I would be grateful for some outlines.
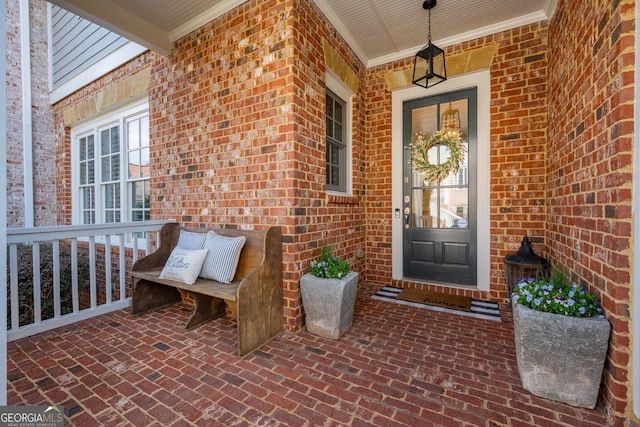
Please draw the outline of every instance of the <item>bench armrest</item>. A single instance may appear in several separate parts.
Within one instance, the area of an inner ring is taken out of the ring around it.
[[[146,270],[164,266],[170,254],[177,244],[179,236],[179,224],[175,222],[164,224],[160,232],[159,239],[160,245],[157,250],[140,259],[132,266],[132,271]]]
[[[280,227],[272,227],[265,232],[264,251],[263,258],[259,268],[241,280],[237,293],[237,315],[239,355],[244,356],[283,331],[283,283],[282,260],[282,240]]]

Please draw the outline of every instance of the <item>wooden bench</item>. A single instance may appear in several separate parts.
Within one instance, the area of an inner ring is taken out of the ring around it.
[[[191,293],[194,301],[194,310],[186,324],[186,329],[191,329],[226,313],[225,300],[235,309],[238,337],[238,353],[242,358],[281,333],[283,329],[283,301],[282,248],[280,227],[271,227],[266,230],[256,231],[233,229],[213,229],[217,234],[230,237],[245,236],[246,241],[240,257],[236,275],[230,284],[200,278],[192,285],[172,280],[159,278],[160,273],[179,238],[180,230],[203,233],[207,233],[207,229],[182,227],[177,223],[167,223],[160,231],[160,245],[156,251],[138,260],[132,268],[132,312],[138,315],[182,300],[181,290]]]

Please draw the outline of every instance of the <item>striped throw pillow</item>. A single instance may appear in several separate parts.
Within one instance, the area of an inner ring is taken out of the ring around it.
[[[184,249],[192,250],[199,249],[203,249],[206,237],[206,233],[188,232],[190,231],[180,230],[179,239],[177,245],[178,246]]]
[[[241,252],[246,240],[245,236],[233,237],[228,237],[219,235],[212,231],[208,231],[203,247],[208,250],[208,252],[200,273],[200,277],[217,281],[223,283],[230,283],[234,278],[238,264]]]

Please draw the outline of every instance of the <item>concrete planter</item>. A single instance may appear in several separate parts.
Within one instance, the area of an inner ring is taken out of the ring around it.
[[[359,273],[351,271],[344,279],[331,279],[319,278],[310,274],[305,274],[300,281],[303,305],[306,317],[306,326],[308,331],[316,335],[332,339],[339,339],[352,325]]]
[[[594,317],[584,318],[569,317],[551,313],[541,312],[513,303],[513,315],[517,363],[520,376],[524,388],[535,395],[578,407],[594,408],[598,397],[605,359],[607,354],[610,325],[607,319]]]

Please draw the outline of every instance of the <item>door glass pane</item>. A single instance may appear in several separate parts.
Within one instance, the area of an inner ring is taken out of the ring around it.
[[[441,222],[441,228],[468,228],[468,188],[464,187],[458,188],[445,188],[440,190],[440,194],[441,198],[440,203],[440,209],[439,214]]]
[[[430,228],[468,228],[468,188],[443,188],[439,190],[437,188],[425,189],[413,189],[412,206],[412,218],[411,225],[415,227]]]
[[[468,178],[468,99],[457,100],[457,101],[435,104],[412,109],[412,136],[414,141],[417,133],[424,132],[429,139],[437,129],[443,130],[454,123],[460,123],[450,130],[460,132],[465,146],[465,155],[457,172],[452,172],[446,177],[440,181],[435,180],[427,181],[426,174],[414,170],[411,175],[412,197],[412,217],[410,222],[413,227],[430,228],[468,228],[469,185]],[[450,149],[445,145],[436,145],[428,150],[428,162],[433,165],[441,165],[447,162],[450,156]],[[449,120],[449,112],[454,112],[459,119],[455,121]]]
[[[420,189],[414,189],[412,193],[412,219],[411,224],[413,227],[432,228],[438,228],[438,217],[437,210],[438,208],[437,189],[428,189],[422,188]]]

